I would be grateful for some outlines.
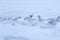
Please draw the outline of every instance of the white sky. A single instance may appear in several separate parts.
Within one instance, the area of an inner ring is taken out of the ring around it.
[[[13,11],[23,11],[27,12],[28,11],[32,11],[36,13],[44,14],[48,15],[48,13],[51,15],[57,15],[57,13],[60,14],[60,0],[0,0],[0,12],[4,12]],[[55,14],[52,14],[53,13]]]

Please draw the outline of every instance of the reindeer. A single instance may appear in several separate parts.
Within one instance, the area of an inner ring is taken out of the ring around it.
[[[33,15],[29,15],[29,17],[25,17],[24,20],[29,20],[30,21],[32,19]]]
[[[39,22],[43,21],[43,20],[39,14],[38,17],[38,21],[41,21]]]

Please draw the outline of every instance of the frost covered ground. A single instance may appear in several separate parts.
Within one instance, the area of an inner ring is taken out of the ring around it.
[[[57,23],[55,25],[51,24],[48,23],[48,20],[45,19],[47,19],[51,17],[52,19],[52,16],[55,20],[58,16],[60,16],[60,7],[59,3],[60,5],[60,0],[0,0],[0,40],[60,40],[60,22],[58,22],[54,21]],[[33,14],[33,18],[37,20],[32,20],[31,22],[27,21],[24,21],[24,18],[30,15]],[[39,14],[42,18],[43,20],[44,18],[44,21],[40,22],[38,21],[37,17]],[[18,21],[12,19],[19,17],[20,15],[21,17],[21,19],[18,19]],[[11,17],[12,20],[9,19],[9,20],[5,18],[9,18],[7,17]],[[3,19],[1,19],[2,16]]]

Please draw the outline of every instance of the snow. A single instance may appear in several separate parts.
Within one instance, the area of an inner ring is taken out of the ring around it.
[[[56,21],[56,19],[59,15],[60,17],[60,0],[0,0],[0,18],[1,16],[0,21],[0,40],[60,40],[60,22],[58,21]],[[30,15],[32,14],[33,16],[32,20],[28,21],[29,20],[24,20],[24,18],[29,16]],[[36,16],[40,15],[42,17],[43,21],[38,21],[38,17]],[[48,19],[50,18],[55,19],[53,21]],[[16,17],[21,17],[21,19],[20,19]],[[54,26],[52,22],[56,23],[54,24]],[[10,16],[10,20],[9,18]],[[50,24],[49,22],[50,20]]]

